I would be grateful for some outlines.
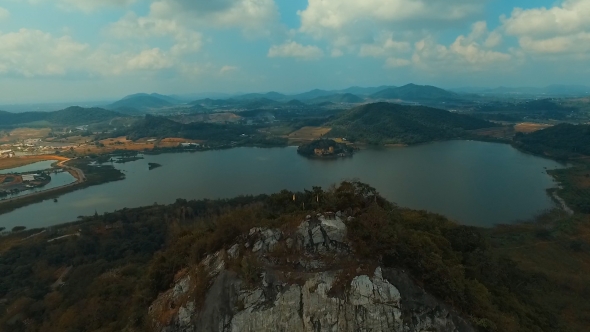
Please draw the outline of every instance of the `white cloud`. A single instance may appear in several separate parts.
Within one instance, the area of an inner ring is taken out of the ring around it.
[[[320,59],[324,54],[324,53],[321,49],[316,46],[310,45],[305,46],[293,41],[287,42],[281,45],[274,45],[269,49],[268,53],[268,57],[291,57],[306,60]]]
[[[407,52],[411,50],[411,46],[409,42],[403,41],[396,41],[390,36],[385,39],[385,40],[378,43],[370,44],[361,44],[359,54],[362,57],[383,57],[391,55],[393,53],[402,53]]]
[[[164,52],[157,48],[139,50],[135,52],[129,51],[120,52],[109,47],[105,46],[94,49],[89,45],[77,42],[68,36],[56,37],[43,31],[27,29],[22,29],[17,32],[0,34],[0,75],[5,75],[29,77],[56,76],[62,76],[70,74],[94,76],[108,76],[140,71],[156,71],[182,65],[173,54]]]
[[[387,59],[385,65],[386,68],[394,68],[403,67],[411,65],[411,61],[410,60],[398,58],[391,57]]]
[[[425,38],[415,44],[415,49],[412,58],[412,62],[416,67],[428,70],[451,71],[481,71],[502,68],[508,68],[507,63],[513,59],[513,55],[493,50],[493,48],[499,45],[502,41],[501,36],[495,31],[488,31],[486,22],[481,21],[472,25],[471,33],[467,36],[463,35],[458,36],[452,44],[447,46],[436,43],[432,37]]]
[[[301,20],[300,31],[314,37],[327,39],[338,47],[361,44],[372,40],[376,33],[399,31],[419,31],[430,28],[438,30],[442,27],[451,26],[470,18],[481,11],[485,1],[461,0],[450,0],[446,1],[432,0],[309,0],[307,8],[299,13]]]
[[[27,2],[31,4],[45,3],[45,2],[54,4],[59,8],[65,11],[72,11],[77,10],[89,13],[105,7],[124,8],[136,2],[138,0],[12,0],[15,1]]]
[[[10,16],[10,12],[7,10],[1,7],[0,8],[0,21],[8,19]]]
[[[188,25],[203,25],[209,27],[225,28],[234,27],[241,28],[246,34],[268,33],[271,26],[278,21],[279,16],[277,7],[274,0],[162,0],[158,0],[151,5],[150,14],[153,18],[169,20],[174,20],[179,24]]]
[[[228,73],[233,72],[239,69],[238,67],[234,66],[224,65],[220,70],[220,74],[226,74]]]
[[[506,34],[517,37],[522,48],[525,52],[536,54],[573,54],[583,55],[590,50],[590,0],[565,0],[559,5],[549,8],[539,8],[527,9],[517,8],[513,10],[510,17],[502,17],[503,27]]]
[[[174,39],[175,44],[170,51],[177,55],[196,52],[200,50],[203,43],[202,38],[202,34],[196,31],[187,28],[173,20],[167,19],[159,19],[151,16],[143,17],[139,17],[133,13],[129,13],[118,21],[112,24],[109,28],[110,34],[118,38],[145,38],[170,36]]]
[[[331,52],[331,57],[335,58],[340,57],[344,55],[343,51],[342,51],[339,49],[333,49]]]

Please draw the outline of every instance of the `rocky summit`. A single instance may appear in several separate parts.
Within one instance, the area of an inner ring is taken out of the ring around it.
[[[339,212],[309,216],[300,224],[288,230],[253,228],[233,245],[210,255],[197,266],[179,273],[172,288],[158,296],[148,310],[154,331],[169,332],[217,331],[221,332],[256,331],[443,331],[476,331],[458,313],[423,290],[403,270],[384,268],[374,263],[366,264],[356,257],[347,239],[347,228],[343,220],[350,218]]]

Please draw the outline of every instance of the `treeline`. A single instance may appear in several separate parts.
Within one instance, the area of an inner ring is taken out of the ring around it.
[[[537,131],[529,134],[517,133],[514,138],[515,145],[525,150],[535,154],[544,155],[557,159],[566,159],[582,155],[590,156],[590,125],[576,125],[563,123],[546,129]]]
[[[318,187],[299,193],[284,191],[269,196],[241,197],[230,200],[178,201],[171,205],[122,210],[100,216],[86,217],[76,224],[56,228],[25,240],[32,232],[23,235],[15,234],[0,238],[0,305],[0,331],[144,331],[149,329],[147,318],[148,308],[158,294],[170,288],[176,274],[184,269],[193,267],[207,255],[228,247],[252,227],[289,227],[300,222],[306,214],[321,211],[342,211],[354,218],[347,221],[349,238],[360,260],[406,270],[430,292],[458,309],[481,331],[551,331],[566,330],[556,317],[557,307],[548,306],[545,292],[555,288],[543,275],[523,272],[511,260],[497,256],[480,229],[455,224],[440,215],[400,208],[382,198],[373,188],[359,182],[344,182],[328,191]],[[48,243],[48,239],[79,232],[79,235]],[[55,282],[70,267],[61,284]],[[199,291],[201,298],[206,290],[206,282]]]
[[[302,155],[307,156],[315,156],[315,149],[320,149],[325,151],[333,148],[334,152],[331,154],[336,155],[340,154],[351,155],[354,151],[354,149],[346,144],[338,143],[336,141],[329,139],[318,139],[320,140],[315,140],[307,144],[303,144],[299,146],[297,152]]]
[[[415,144],[447,139],[457,138],[465,135],[467,130],[472,130],[497,126],[496,124],[480,119],[465,115],[457,114],[442,110],[423,106],[410,106],[387,103],[375,103],[355,108],[347,112],[331,123],[332,128],[331,137],[345,137],[349,140],[378,145],[388,143]]]
[[[12,113],[0,111],[0,127],[10,127],[24,124],[44,121],[54,125],[67,126],[92,124],[111,120],[118,117],[123,117],[124,115],[116,112],[98,108],[84,108],[75,106],[77,107],[70,107],[63,110],[51,112],[34,112]]]
[[[150,115],[146,115],[144,119],[129,127],[120,129],[112,133],[100,135],[98,139],[112,137],[125,136],[131,140],[136,140],[149,137],[156,138],[168,138],[172,137],[206,141],[211,144],[229,144],[233,143],[237,145],[266,145],[270,146],[281,145],[285,145],[286,141],[283,139],[268,137],[258,131],[258,127],[235,124],[190,123],[184,124],[162,117]]]

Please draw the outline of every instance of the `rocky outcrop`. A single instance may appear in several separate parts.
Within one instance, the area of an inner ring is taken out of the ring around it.
[[[339,216],[329,214],[325,216],[309,217],[293,233],[269,229],[255,228],[237,244],[228,249],[207,257],[201,264],[201,273],[207,273],[212,280],[204,300],[190,296],[194,288],[193,279],[188,275],[179,279],[171,290],[161,295],[150,308],[155,330],[164,332],[215,331],[223,332],[254,331],[401,331],[405,332],[424,331],[474,331],[471,326],[450,308],[441,303],[412,282],[403,271],[374,267],[370,270],[360,268],[361,264],[355,259],[346,241],[346,226]],[[253,284],[245,282],[240,276],[240,272],[227,269],[245,257],[256,257],[260,264],[261,278]],[[296,258],[275,257],[278,253]],[[283,265],[286,260],[291,264]]]

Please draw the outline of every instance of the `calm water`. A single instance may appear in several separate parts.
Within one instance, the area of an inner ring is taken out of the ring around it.
[[[464,224],[484,226],[526,219],[554,206],[544,190],[555,185],[544,169],[563,167],[556,162],[524,154],[508,145],[470,141],[451,141],[406,148],[361,151],[352,158],[336,160],[309,160],[298,155],[293,147],[268,149],[248,148],[192,153],[146,156],[144,160],[114,165],[126,172],[127,180],[97,186],[67,194],[59,198],[59,202],[48,201],[28,206],[0,216],[0,225],[9,228],[15,226],[42,227],[75,220],[77,216],[108,212],[123,208],[149,205],[155,202],[162,204],[173,202],[177,199],[227,198],[245,194],[273,193],[283,189],[300,190],[317,185],[325,187],[345,179],[357,178],[377,188],[385,197],[401,206],[441,213]],[[160,163],[163,167],[148,171],[148,162]]]

